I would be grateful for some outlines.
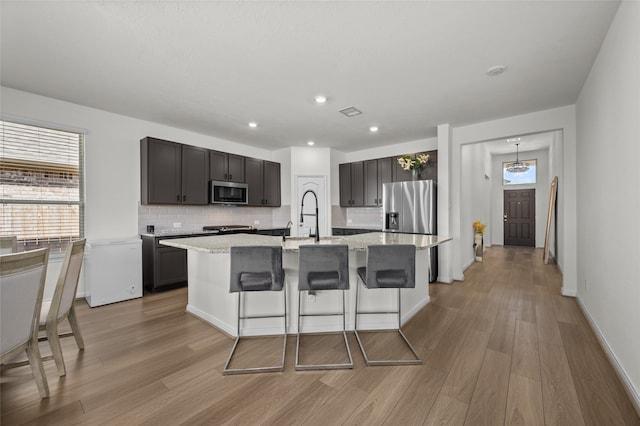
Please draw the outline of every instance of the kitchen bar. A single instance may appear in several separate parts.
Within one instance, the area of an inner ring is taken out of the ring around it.
[[[298,250],[301,244],[347,244],[349,248],[349,270],[350,288],[346,293],[346,325],[348,330],[354,330],[355,293],[356,285],[360,285],[356,270],[366,262],[366,246],[374,244],[392,245],[399,244],[412,244],[416,246],[416,287],[402,291],[402,322],[407,321],[429,302],[428,279],[429,249],[448,241],[452,238],[430,235],[373,232],[365,234],[323,238],[317,243],[311,238],[288,238],[283,242],[282,237],[243,234],[164,240],[160,244],[188,250],[188,312],[213,325],[232,336],[236,336],[237,295],[229,293],[229,271],[230,261],[229,248],[233,246],[268,245],[282,245],[287,297],[288,333],[297,333]],[[283,310],[281,295],[266,292],[249,299],[245,307],[255,314],[267,314]],[[305,312],[331,309],[338,302],[338,292],[319,292],[301,299],[305,306]],[[395,301],[395,294],[391,289],[365,293],[362,307],[366,309],[391,309]],[[282,328],[277,319],[265,319],[260,321],[252,321],[243,327],[247,335],[266,335],[282,333]],[[326,317],[309,319],[304,329],[316,332],[338,331],[342,324],[335,318]],[[365,329],[388,329],[397,326],[392,315],[388,319],[380,318],[361,323]]]

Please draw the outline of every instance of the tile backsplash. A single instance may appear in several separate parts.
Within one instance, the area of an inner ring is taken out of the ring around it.
[[[354,226],[363,227],[382,228],[383,218],[382,208],[378,207],[356,207],[344,208],[333,204],[332,209],[332,226]]]
[[[260,228],[285,227],[290,217],[290,205],[284,205],[278,208],[222,206],[161,206],[139,205],[138,212],[138,233],[146,233],[146,225],[154,225],[156,232],[167,231],[179,229],[186,231],[201,231],[203,226],[228,225],[248,225]]]

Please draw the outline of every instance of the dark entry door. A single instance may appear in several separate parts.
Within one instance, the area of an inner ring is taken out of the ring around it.
[[[528,189],[524,190],[504,190],[504,245],[511,245],[535,247],[535,189]]]

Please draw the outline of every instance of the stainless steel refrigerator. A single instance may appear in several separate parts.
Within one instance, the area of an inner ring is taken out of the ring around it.
[[[434,180],[415,181],[388,183],[383,184],[383,204],[384,232],[390,232],[437,235],[436,183]],[[432,247],[430,251],[429,282],[433,282],[437,279],[438,271],[437,247]]]

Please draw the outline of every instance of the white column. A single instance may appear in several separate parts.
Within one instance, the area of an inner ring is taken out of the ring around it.
[[[451,159],[452,133],[450,124],[442,124],[437,126],[438,169],[437,218],[437,234],[445,236],[452,235],[451,221],[452,215],[450,193]],[[453,241],[439,246],[438,267],[438,281],[448,283],[453,281],[452,267]]]

